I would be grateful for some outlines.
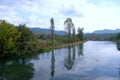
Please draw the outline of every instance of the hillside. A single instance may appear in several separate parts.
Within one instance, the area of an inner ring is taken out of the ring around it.
[[[51,30],[50,29],[38,28],[30,28],[30,30],[36,33],[43,33],[47,34],[47,35],[51,33]],[[62,35],[60,36],[66,35],[66,32],[64,31],[56,31],[55,29],[55,34],[58,35]]]
[[[114,40],[115,37],[117,33],[120,33],[120,29],[113,30],[107,29],[103,29],[105,30],[97,30],[91,33],[85,33],[84,37],[89,40]]]
[[[120,29],[113,30],[107,29],[103,29],[105,30],[97,30],[92,33],[93,34],[113,34],[120,33]]]

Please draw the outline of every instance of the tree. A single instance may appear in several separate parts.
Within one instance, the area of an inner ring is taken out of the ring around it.
[[[84,28],[82,28],[78,27],[78,36],[79,40],[83,41],[84,36],[83,32]]]
[[[51,34],[52,42],[52,46],[53,48],[54,40],[54,28],[55,30],[54,23],[54,19],[52,18],[50,19],[51,29]]]
[[[120,39],[120,33],[117,33],[116,38],[119,42]]]
[[[21,35],[19,39],[20,42],[27,42],[34,39],[34,35],[32,31],[30,31],[30,29],[25,26],[27,25],[23,24],[21,24],[17,27],[18,29],[21,33]]]
[[[0,57],[5,56],[9,54],[10,55],[14,55],[15,53],[16,51],[17,53],[17,47],[16,49],[17,43],[17,41],[21,35],[22,34],[18,31],[19,30],[12,25],[13,24],[8,23],[4,20],[0,20]]]
[[[72,33],[73,41],[75,41],[76,40],[76,36],[75,27],[72,28]]]
[[[13,24],[8,23],[4,20],[0,20],[0,57],[10,56],[14,56],[18,55],[17,56],[22,54],[27,53],[37,52],[38,50],[38,45],[39,45],[37,40],[34,35],[32,31],[28,30],[30,29],[26,27],[25,24],[22,24],[18,26],[14,26]]]
[[[34,50],[38,48],[36,47],[38,47],[36,43],[34,45],[33,43],[33,39],[35,43],[35,37],[32,31],[30,31],[30,29],[25,26],[27,25],[23,24],[19,24],[21,25],[17,26],[18,29],[21,33],[21,35],[19,39],[18,40],[18,46],[17,47],[19,51],[19,53],[23,54],[28,53],[37,52]]]
[[[67,18],[64,22],[66,32],[68,33],[68,41],[71,42],[71,29],[72,29],[74,25],[71,18]]]

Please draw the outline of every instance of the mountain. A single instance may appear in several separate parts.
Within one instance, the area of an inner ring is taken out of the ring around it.
[[[30,30],[36,33],[40,33],[51,34],[51,30],[50,29],[38,28],[30,28]],[[61,30],[62,31],[56,31],[55,29],[55,34],[58,35],[62,35],[60,36],[66,35],[66,32]]]
[[[113,30],[107,29],[103,29],[105,30],[97,30],[91,33],[96,34],[113,34],[120,33],[120,29]]]

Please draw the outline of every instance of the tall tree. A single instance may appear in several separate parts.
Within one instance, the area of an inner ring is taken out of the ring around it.
[[[65,27],[65,31],[68,33],[68,41],[71,42],[71,30],[74,25],[71,18],[67,18],[64,22]]]
[[[52,44],[52,48],[54,44],[54,30],[55,28],[54,23],[54,19],[52,18],[50,19],[51,29],[51,34]]]
[[[84,37],[83,30],[85,29],[83,28],[78,27],[78,36],[79,40],[83,41]]]
[[[74,25],[72,29],[72,33],[73,41],[77,40],[76,39],[76,34]]]

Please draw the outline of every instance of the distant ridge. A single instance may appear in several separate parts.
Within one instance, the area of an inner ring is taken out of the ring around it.
[[[120,33],[120,29],[113,30],[107,29],[103,29],[105,30],[97,30],[91,33],[96,34],[113,34]]]
[[[40,33],[44,33],[48,35],[49,34],[51,34],[51,30],[50,29],[40,28],[28,28],[33,32]],[[62,36],[66,35],[66,32],[61,30],[60,31],[56,31],[55,29],[55,34],[57,35],[61,35]]]

